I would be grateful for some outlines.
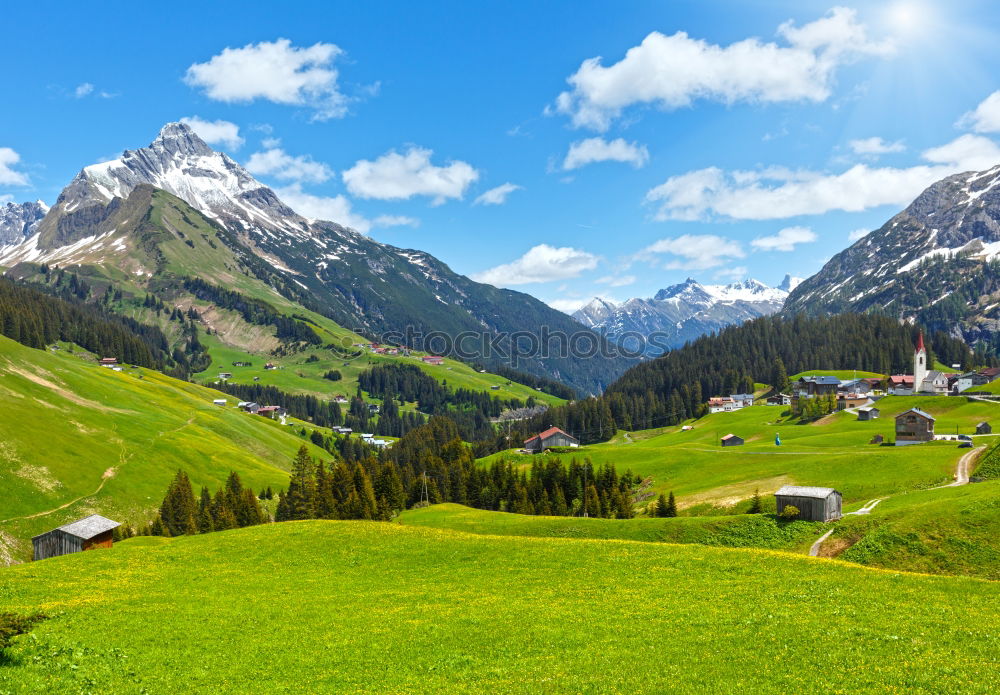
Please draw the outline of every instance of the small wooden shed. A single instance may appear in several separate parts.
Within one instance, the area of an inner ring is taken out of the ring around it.
[[[978,435],[988,434],[992,434],[992,429],[989,423],[984,421],[977,424],[975,433]]]
[[[579,446],[579,440],[557,427],[553,426],[538,434],[524,441],[524,449],[535,453],[539,453],[551,447],[569,447],[574,448]]]
[[[830,488],[785,485],[775,493],[778,514],[780,515],[786,506],[793,505],[799,510],[799,519],[804,520],[825,522],[842,518],[842,496],[837,490]]]
[[[121,524],[99,515],[95,514],[36,536],[32,540],[34,554],[32,558],[36,561],[56,556],[99,548],[109,548],[113,545],[112,531]]]
[[[744,439],[734,434],[731,433],[726,435],[721,438],[721,444],[723,447],[734,446],[740,446],[744,445]]]
[[[859,408],[857,412],[858,413],[857,420],[862,421],[870,421],[878,418],[880,413],[879,409],[874,407]]]

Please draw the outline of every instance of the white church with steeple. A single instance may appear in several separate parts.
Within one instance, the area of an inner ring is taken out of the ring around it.
[[[943,372],[936,370],[928,370],[927,353],[922,332],[920,332],[914,355],[914,365],[913,369],[914,383],[913,389],[915,393],[930,394],[948,394],[948,378]]]

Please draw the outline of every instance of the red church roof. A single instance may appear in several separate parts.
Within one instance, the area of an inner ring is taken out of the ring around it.
[[[916,349],[917,352],[922,352],[926,351],[924,341],[922,330],[919,334],[918,342]]]

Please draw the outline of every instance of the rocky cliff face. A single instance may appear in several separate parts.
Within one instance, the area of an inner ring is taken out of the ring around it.
[[[618,342],[628,346],[637,345],[645,341],[642,352],[647,356],[656,356],[707,333],[763,315],[771,314],[780,310],[787,294],[787,289],[769,287],[753,279],[727,285],[703,285],[689,277],[685,282],[661,290],[651,299],[633,298],[619,304],[598,297],[573,314],[578,321]],[[798,280],[787,276],[782,284],[783,288],[793,286]]]
[[[0,248],[20,243],[32,234],[49,209],[42,201],[20,203],[9,203],[0,206]]]
[[[972,172],[950,176],[930,186],[903,211],[831,259],[817,274],[809,278],[791,293],[783,309],[787,314],[874,311],[905,319],[914,319],[973,341],[995,335],[1000,329],[1000,260],[1000,165],[984,172]]]

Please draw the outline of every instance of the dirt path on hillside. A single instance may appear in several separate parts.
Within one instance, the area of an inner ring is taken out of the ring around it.
[[[94,492],[81,496],[54,508],[32,514],[0,520],[0,524],[21,520],[27,520],[49,515],[67,508],[83,500],[97,495],[103,488],[107,481],[115,475],[117,471],[117,467],[111,467],[104,472],[100,483]]]
[[[961,486],[969,483],[970,474],[974,467],[975,461],[985,451],[986,447],[985,445],[970,450],[960,458],[956,467],[955,480],[951,483],[935,487],[929,489],[937,489]]]

